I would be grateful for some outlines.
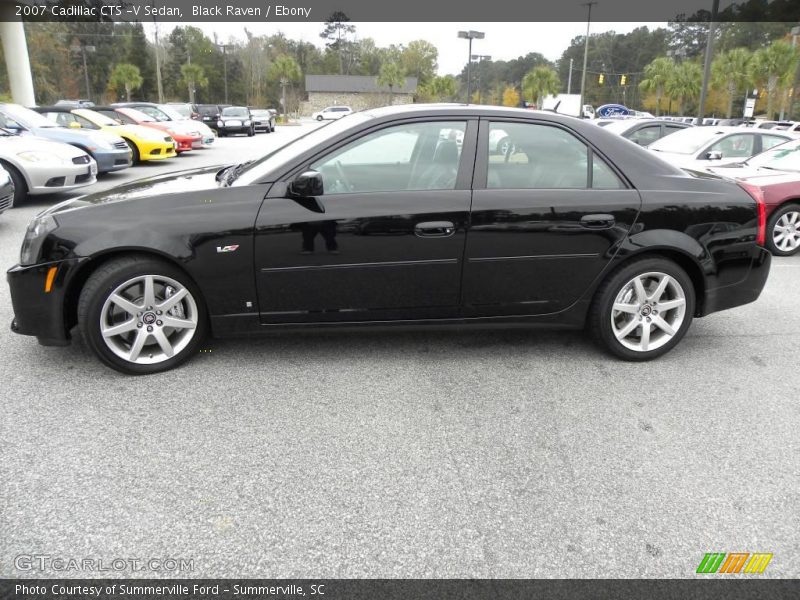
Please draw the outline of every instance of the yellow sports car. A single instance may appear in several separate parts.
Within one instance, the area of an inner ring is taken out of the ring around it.
[[[55,106],[51,107],[37,107],[33,109],[64,127],[107,131],[123,138],[131,149],[133,162],[137,162],[163,159],[177,156],[175,149],[175,142],[172,137],[167,134],[145,126],[129,124],[122,124],[104,115],[90,109],[74,108],[67,106]]]

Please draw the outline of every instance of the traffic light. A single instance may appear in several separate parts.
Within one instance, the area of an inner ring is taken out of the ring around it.
[[[624,73],[620,78],[620,84],[621,86],[625,86],[626,84],[626,76]]]
[[[604,83],[604,74],[600,73],[598,79],[598,83],[599,85],[603,85]]]

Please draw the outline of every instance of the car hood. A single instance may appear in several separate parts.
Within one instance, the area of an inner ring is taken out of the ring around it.
[[[707,168],[706,171],[727,179],[746,180],[758,184],[787,183],[800,181],[800,172],[784,171],[759,167],[751,166],[744,164],[737,164],[737,165],[714,167]]]
[[[103,191],[92,193],[60,203],[48,210],[43,214],[52,214],[66,210],[82,208],[103,204],[127,201],[157,196],[213,189],[218,187],[216,176],[220,170],[230,165],[217,166],[200,168],[141,179]]]
[[[16,155],[22,152],[31,151],[37,151],[50,153],[55,155],[64,160],[69,160],[86,154],[82,150],[71,145],[52,141],[47,139],[34,136],[9,136],[7,137],[0,137],[0,156],[5,154],[10,155]]]
[[[155,128],[147,127],[142,125],[126,124],[127,125],[110,126],[103,131],[116,135],[126,135],[133,138],[138,138],[147,141],[155,142],[159,141],[163,142],[166,136],[162,133],[159,133]]]
[[[33,134],[39,136],[52,140],[62,141],[68,143],[86,144],[88,142],[95,142],[101,139],[112,144],[123,142],[122,138],[116,135],[99,131],[88,132],[61,127],[40,127],[32,130]]]

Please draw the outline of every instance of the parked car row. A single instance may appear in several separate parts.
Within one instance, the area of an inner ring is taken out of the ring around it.
[[[275,132],[277,111],[273,109],[260,109],[244,106],[180,103],[170,103],[166,106],[187,118],[199,121],[215,131],[221,136],[225,136],[229,134],[245,134],[251,137],[260,131],[267,133]]]
[[[9,193],[5,185],[5,175],[0,172],[0,213],[30,195],[68,191],[95,183],[97,175],[126,169],[140,162],[170,159],[181,153],[210,146],[216,138],[215,133],[201,122],[185,118],[168,106],[151,103],[121,103],[110,106],[98,106],[82,101],[59,101],[56,105],[30,108],[10,103],[0,103],[0,166],[13,186],[13,192]]]

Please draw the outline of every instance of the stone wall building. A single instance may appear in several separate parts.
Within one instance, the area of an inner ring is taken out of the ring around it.
[[[323,75],[305,75],[305,87],[308,99],[301,104],[301,114],[308,116],[329,106],[343,105],[351,107],[355,111],[389,105],[390,92],[388,86],[378,86],[377,76]],[[393,90],[392,105],[412,103],[417,87],[417,77],[407,77],[403,85]]]

